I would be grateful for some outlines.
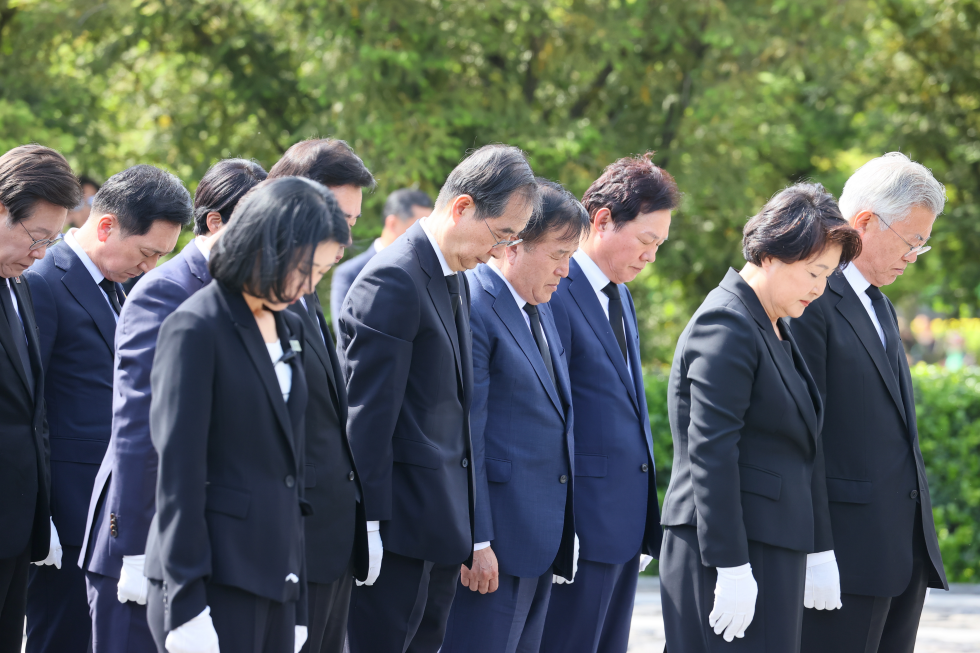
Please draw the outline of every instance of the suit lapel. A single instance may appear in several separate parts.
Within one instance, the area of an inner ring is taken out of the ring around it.
[[[830,277],[829,286],[841,297],[836,305],[837,309],[850,324],[875,364],[906,425],[908,421],[900,389],[877,332],[864,306],[842,273],[836,272]],[[889,325],[882,325],[883,329]]]
[[[557,390],[562,399],[561,410],[563,419],[567,419],[566,410],[571,404],[571,392],[570,381],[565,364],[561,361],[561,355],[564,350],[556,327],[550,305],[546,303],[538,306],[543,330],[548,341],[554,370],[558,386]]]
[[[323,334],[324,348],[329,359],[327,367],[328,376],[331,380],[338,412],[342,429],[346,430],[347,410],[347,400],[345,380],[336,350],[336,347],[324,316],[321,304],[317,295],[314,292],[311,296],[313,301],[312,305],[318,325],[319,332]]]
[[[333,366],[326,348],[324,340],[321,336],[321,326],[312,313],[315,313],[316,309],[312,302],[312,294],[305,297],[307,309],[299,302],[294,303],[288,310],[299,316],[308,332],[306,336],[306,345],[311,348],[325,370],[328,380],[329,389],[336,402],[336,381]]]
[[[42,364],[40,354],[40,345],[39,330],[36,323],[32,301],[27,284],[19,277],[14,280],[13,288],[21,310],[20,314],[27,334],[29,356],[35,379],[35,394],[43,392],[42,382]]]
[[[31,395],[31,391],[25,371],[22,364],[21,357],[17,350],[14,338],[20,335],[12,332],[10,326],[1,308],[0,310],[0,346],[5,352],[13,368],[16,372],[29,396]],[[0,277],[0,292],[8,293],[6,279]],[[21,311],[24,312],[21,304]]]
[[[563,283],[569,283],[569,291],[589,323],[618,373],[627,390],[636,410],[639,411],[635,385],[614,335],[612,329],[594,289],[576,261],[572,259],[570,263],[569,276]]]
[[[275,414],[286,436],[295,457],[296,453],[292,424],[286,403],[283,399],[282,393],[274,367],[258,325],[243,297],[236,293],[231,293],[222,286],[222,298],[251,361],[259,375],[271,402]],[[279,327],[281,316],[277,316],[277,327]]]
[[[551,380],[529,327],[504,281],[493,271],[486,266],[480,266],[477,270],[482,285],[494,297],[493,306],[494,311],[511,334],[528,360],[559,414],[564,418],[564,412],[554,384]],[[554,349],[559,343],[546,334],[550,349]]]
[[[55,265],[65,271],[62,281],[71,294],[93,319],[110,352],[114,354],[114,339],[116,322],[113,311],[99,286],[94,281],[91,275],[77,255],[65,244],[61,244],[51,249],[51,254],[55,256]]]
[[[181,255],[191,274],[200,281],[202,287],[210,283],[212,279],[208,266],[208,263],[194,239],[181,250]]]
[[[416,223],[405,234],[411,241],[419,259],[420,265],[425,273],[430,277],[427,287],[428,292],[452,345],[459,379],[463,379],[459,341],[447,285],[437,256],[432,246],[420,224]],[[466,282],[462,275],[457,273],[462,301],[463,286]]]

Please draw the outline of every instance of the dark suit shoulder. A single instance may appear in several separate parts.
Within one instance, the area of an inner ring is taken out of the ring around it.
[[[369,249],[346,261],[339,265],[334,272],[334,277],[352,282],[357,275],[376,254],[372,245]]]
[[[719,355],[730,358],[754,358],[757,348],[757,339],[755,335],[759,327],[739,298],[726,291],[713,297],[719,289],[715,290],[708,297],[692,318],[687,328],[688,335],[684,348],[685,352],[697,355]]]

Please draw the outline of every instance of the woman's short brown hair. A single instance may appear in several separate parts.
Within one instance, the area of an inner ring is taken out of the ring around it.
[[[0,157],[0,201],[7,210],[9,224],[15,224],[30,217],[37,202],[41,200],[72,210],[82,201],[82,191],[79,182],[65,158],[55,150],[36,144],[30,144],[13,148]]]
[[[759,213],[749,220],[743,229],[743,254],[747,262],[760,265],[765,258],[774,258],[787,263],[810,259],[832,244],[842,247],[840,265],[848,263],[860,255],[862,244],[859,234],[844,220],[834,198],[821,184],[799,183],[778,193],[769,200]]]

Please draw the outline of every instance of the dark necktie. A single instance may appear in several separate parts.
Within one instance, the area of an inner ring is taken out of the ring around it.
[[[121,313],[121,308],[116,291],[115,283],[107,278],[105,278],[98,284],[106,294],[113,310],[117,316]]]
[[[610,282],[601,290],[609,299],[609,303],[608,318],[614,334],[622,352],[625,361],[627,359],[627,345],[624,328],[624,314],[622,301],[617,284]]]
[[[879,288],[871,285],[865,291],[872,301],[872,305],[884,335],[886,344],[885,348],[887,359],[897,380],[899,373],[898,344],[900,340],[897,330],[892,328],[893,324],[885,299]]]
[[[11,289],[8,285],[10,282],[4,279],[3,287],[0,287],[0,301],[7,320],[16,349],[21,361],[28,382],[28,386],[31,396],[33,396],[35,382],[29,356],[25,329],[14,307]]]
[[[449,292],[451,305],[454,316],[456,315],[460,304],[460,297],[459,282],[457,274],[453,274],[445,277]]]
[[[554,386],[557,390],[557,386],[553,363],[547,341],[544,335],[537,306],[526,302],[523,309],[528,316],[533,337],[541,355],[546,368]]]

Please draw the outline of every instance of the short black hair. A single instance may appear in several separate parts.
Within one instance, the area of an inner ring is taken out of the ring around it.
[[[421,190],[408,188],[404,188],[395,191],[388,195],[383,208],[383,218],[393,214],[403,221],[407,221],[413,217],[413,207],[431,208],[433,204],[432,200],[428,194]]]
[[[641,213],[650,213],[662,210],[673,210],[679,205],[680,195],[676,182],[669,173],[652,162],[653,152],[648,152],[642,156],[622,158],[607,166],[598,179],[592,183],[583,196],[582,202],[593,222],[598,211],[604,208],[609,209],[614,226],[618,229],[624,224],[633,220]]]
[[[72,211],[82,200],[82,191],[78,181],[66,159],[55,150],[36,144],[30,144],[13,148],[0,157],[0,201],[8,212],[8,224],[13,225],[30,217],[37,201],[45,201]]]
[[[758,214],[749,219],[743,230],[743,254],[747,262],[760,266],[766,258],[774,258],[787,264],[808,259],[821,253],[832,243],[842,247],[840,265],[845,265],[859,256],[862,246],[860,236],[844,219],[833,196],[819,183],[798,183],[779,192],[770,199]]]
[[[588,234],[590,227],[590,218],[584,207],[571,193],[558,183],[539,177],[537,183],[540,202],[526,227],[520,234],[525,248],[531,247],[549,233],[560,232],[559,240],[577,242],[583,234]]]
[[[243,159],[227,159],[216,162],[200,180],[194,196],[194,205],[195,235],[206,235],[210,233],[207,224],[207,215],[212,212],[220,213],[222,223],[227,223],[231,216],[235,207],[244,194],[259,183],[267,178],[267,173],[261,165],[254,161]]]
[[[350,238],[349,225],[332,192],[324,186],[307,178],[285,177],[261,182],[240,201],[210,256],[209,268],[213,277],[229,289],[276,302],[290,301],[285,295],[288,276],[308,259],[310,267],[317,244],[329,241],[347,244]]]
[[[78,178],[80,186],[85,187],[83,186],[89,185],[95,188],[96,192],[101,188],[101,184],[91,177],[86,175],[80,175]]]
[[[112,214],[117,218],[124,235],[145,235],[156,221],[163,221],[182,226],[190,224],[193,217],[191,196],[179,178],[170,173],[150,165],[140,164],[129,168],[110,177],[102,186],[93,198],[93,215]]]
[[[295,144],[289,148],[270,170],[268,177],[272,179],[289,176],[304,177],[318,182],[328,187],[337,187],[350,185],[362,188],[373,188],[376,182],[373,176],[363,162],[345,141],[334,139],[309,139]]]
[[[513,194],[521,194],[526,202],[536,207],[537,201],[537,186],[534,175],[524,153],[516,147],[500,144],[490,144],[482,147],[471,153],[451,172],[441,189],[435,204],[436,208],[442,208],[455,198],[467,194],[474,200],[476,219],[501,217]]]

